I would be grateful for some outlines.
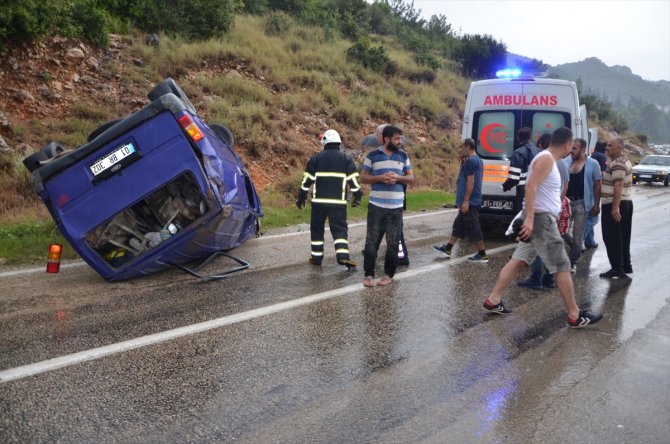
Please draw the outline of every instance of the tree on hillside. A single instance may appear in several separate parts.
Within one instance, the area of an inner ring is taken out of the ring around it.
[[[369,33],[367,14],[368,4],[363,0],[326,0],[326,9],[334,12],[337,18],[337,22],[339,25],[339,29],[343,36],[349,39],[354,40]]]
[[[403,0],[382,0],[390,6],[392,14],[393,15],[398,18],[405,24],[414,29],[420,29],[424,28],[425,20],[421,18],[421,9],[415,9],[413,0],[406,2]]]
[[[441,42],[453,36],[452,28],[451,24],[447,22],[447,17],[441,14],[439,15],[432,15],[429,20],[426,26],[426,31],[429,39],[434,42]]]
[[[376,2],[370,5],[367,8],[368,21],[371,31],[376,34],[383,35],[388,35],[393,33],[399,23],[398,19],[393,16],[390,5],[384,2]]]
[[[228,30],[232,24],[234,11],[238,0],[68,0],[13,0],[0,4],[0,41],[31,41],[41,36],[56,33],[70,37],[85,38],[97,45],[104,46],[108,43],[109,23],[113,21],[130,24],[146,32],[164,32],[192,39],[207,38],[220,35]]]
[[[81,37],[88,38],[92,43],[102,46],[108,45],[109,17],[102,1],[92,0],[76,0],[65,2],[58,0],[14,0],[0,3],[0,47],[7,42],[31,41],[42,36],[57,32],[63,35],[77,38]]]
[[[493,77],[496,71],[505,64],[507,51],[504,43],[496,41],[491,35],[469,35],[465,34],[455,46],[452,56],[461,66],[461,71],[463,75],[471,78],[488,78]]]
[[[226,32],[232,24],[236,5],[236,0],[84,0],[77,1],[97,1],[118,18],[129,21],[134,25],[147,32],[164,32],[175,35],[180,35],[188,39],[203,39],[218,36]]]
[[[317,2],[316,0],[267,0],[267,5],[269,9],[283,11],[295,16],[299,16],[305,12],[313,9]]]

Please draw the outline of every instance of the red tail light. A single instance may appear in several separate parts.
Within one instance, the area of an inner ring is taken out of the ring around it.
[[[201,140],[204,136],[199,128],[192,120],[187,114],[186,114],[181,117],[178,120],[180,124],[186,131],[194,142]]]
[[[59,244],[53,244],[49,246],[49,250],[46,273],[58,273],[60,268],[60,263],[62,250],[62,246]]]

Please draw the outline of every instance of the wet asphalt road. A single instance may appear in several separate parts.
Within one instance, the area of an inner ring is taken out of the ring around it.
[[[587,330],[568,330],[557,290],[532,291],[511,286],[505,299],[515,313],[504,318],[487,315],[479,306],[514,248],[501,238],[488,241],[487,249],[494,252],[488,265],[470,264],[462,260],[475,249],[470,244],[459,245],[450,261],[435,259],[430,248],[448,235],[454,210],[407,217],[405,231],[412,261],[391,287],[362,289],[362,271],[350,274],[334,264],[332,244],[327,239],[325,264],[321,269],[305,265],[309,250],[308,233],[272,234],[246,243],[234,253],[254,264],[250,270],[221,281],[201,283],[175,271],[110,285],[85,265],[67,268],[57,275],[0,270],[0,382],[0,441],[5,442],[437,442],[668,442],[670,431],[670,190],[659,186],[637,186],[634,191],[635,206],[632,251],[634,273],[632,281],[605,281],[597,275],[608,268],[604,245],[583,255],[574,279],[579,304],[605,314],[605,320]],[[25,366],[212,320],[222,322],[204,331],[128,350],[7,381],[9,372]],[[365,227],[359,224],[351,228],[350,248],[360,262]],[[226,261],[218,261],[210,268],[225,267]]]

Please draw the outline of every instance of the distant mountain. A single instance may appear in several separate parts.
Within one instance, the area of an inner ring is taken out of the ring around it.
[[[584,93],[593,94],[607,99],[614,104],[627,104],[636,99],[645,103],[650,103],[666,110],[670,108],[670,82],[665,80],[655,81],[648,81],[633,73],[629,67],[620,65],[608,66],[597,58],[591,57],[579,62],[569,63],[551,67],[549,71],[549,76],[574,81],[581,79]]]

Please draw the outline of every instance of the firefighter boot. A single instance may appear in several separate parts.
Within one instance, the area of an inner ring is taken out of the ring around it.
[[[354,269],[357,267],[357,263],[353,261],[350,259],[340,259],[342,260],[338,260],[338,264],[345,266],[350,270]]]

